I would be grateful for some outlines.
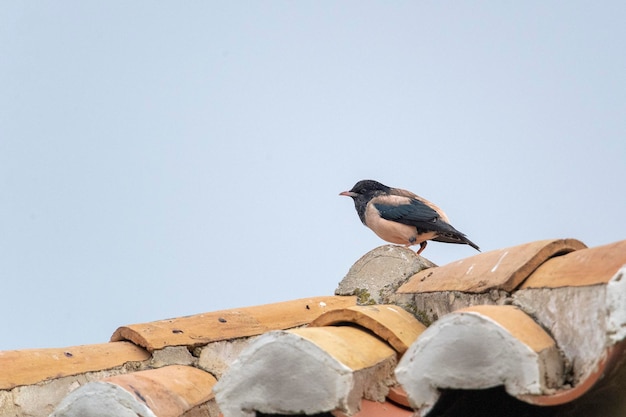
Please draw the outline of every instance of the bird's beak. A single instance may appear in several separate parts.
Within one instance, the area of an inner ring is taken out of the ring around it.
[[[338,195],[343,196],[355,197],[359,194],[349,191],[345,191],[343,192],[342,192]]]

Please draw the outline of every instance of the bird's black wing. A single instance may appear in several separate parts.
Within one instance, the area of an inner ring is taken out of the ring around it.
[[[419,233],[428,232],[436,232],[438,236],[431,240],[450,243],[460,243],[467,244],[480,251],[478,246],[467,238],[466,235],[456,229],[451,225],[441,219],[439,214],[433,208],[418,200],[410,198],[399,202],[397,198],[392,199],[383,197],[380,197],[372,203],[378,211],[383,219],[417,227],[416,228]]]
[[[379,212],[381,217],[387,220],[393,221],[408,225],[421,226],[425,223],[435,223],[439,217],[438,213],[430,207],[420,201],[412,199],[407,199],[407,204],[397,204],[382,202],[373,202],[374,206]]]

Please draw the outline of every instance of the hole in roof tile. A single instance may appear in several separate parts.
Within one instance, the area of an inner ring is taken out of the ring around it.
[[[218,321],[222,323],[226,323],[227,321],[227,320],[221,317],[217,319],[219,320]]]
[[[172,333],[177,334],[184,333],[184,331],[179,329],[174,329],[173,328]]]

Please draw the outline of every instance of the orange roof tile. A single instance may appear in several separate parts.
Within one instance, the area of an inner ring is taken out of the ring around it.
[[[603,383],[606,378],[620,373],[622,377],[626,376],[626,367],[624,367],[624,361],[626,358],[626,340],[619,343],[608,348],[590,374],[582,381],[573,387],[558,390],[550,395],[525,395],[518,397],[527,403],[545,406],[553,406],[570,403],[578,399],[593,389],[602,389],[607,392],[607,388]],[[626,408],[626,402],[623,393],[623,383],[620,384],[619,395],[623,401],[621,407]],[[589,414],[578,414],[582,416],[586,416]]]
[[[626,265],[626,240],[577,251],[553,258],[538,267],[523,284],[520,288],[553,288],[567,286],[583,286],[607,283],[618,271],[622,266]]]
[[[202,411],[203,416],[217,416],[218,412],[214,406],[212,389],[216,382],[215,378],[208,373],[190,366],[173,365],[160,368],[141,371],[107,378],[87,383],[74,390],[61,401],[50,416],[55,417],[73,417],[87,415],[125,415],[172,417],[185,416],[187,412]]]
[[[225,416],[240,416],[255,411],[271,414],[313,414],[338,410],[351,414],[357,411],[362,397],[383,401],[393,378],[392,372],[396,362],[397,354],[389,345],[367,331],[349,326],[330,326],[326,327],[311,327],[269,332],[253,340],[214,387],[217,403]]]
[[[314,327],[329,326],[344,323],[350,323],[360,326],[369,330],[382,339],[388,342],[398,353],[403,354],[408,348],[426,328],[423,324],[418,321],[415,317],[400,307],[393,305],[377,305],[375,306],[356,306],[332,310],[323,314],[309,324],[309,327]]]
[[[542,350],[554,347],[555,343],[552,337],[545,332],[533,319],[517,307],[511,306],[478,305],[457,310],[455,312],[475,312],[496,322],[508,330],[511,335],[520,340],[536,352],[541,352]]]
[[[388,392],[387,398],[393,402],[402,406],[409,408],[411,407],[408,398],[406,391],[399,385],[397,384],[390,387]]]
[[[111,337],[111,341],[128,340],[151,351],[168,346],[198,346],[217,341],[262,334],[270,330],[293,328],[307,324],[322,313],[331,309],[356,305],[356,297],[346,296],[327,296],[310,298],[236,309],[225,310],[185,317],[119,327]]]
[[[554,340],[531,318],[518,308],[511,306],[475,306],[451,313],[434,322],[417,340],[402,358],[396,368],[396,377],[407,393],[412,404],[419,408],[420,412],[426,413],[438,402],[441,388],[464,389],[483,389],[504,384],[510,395],[521,396],[528,394],[543,395],[560,386],[563,381],[564,362]]]
[[[441,393],[470,392],[503,384],[508,394],[529,404],[554,406],[554,416],[619,415],[626,407],[622,389],[626,380],[626,278],[626,240],[590,249],[574,238],[539,241],[486,253],[416,273],[400,289],[410,306],[421,312],[418,301],[451,306],[456,299],[469,300],[435,315],[433,324],[428,329],[398,305],[356,306],[356,296],[320,297],[208,313],[118,328],[110,343],[57,349],[37,349],[0,352],[0,414],[38,416],[22,405],[42,393],[51,408],[69,388],[84,383],[80,376],[42,384],[38,382],[96,371],[114,371],[87,375],[87,380],[122,373],[83,385],[69,393],[52,416],[73,417],[86,403],[99,412],[105,403],[119,408],[104,408],[113,413],[126,407],[128,400],[136,414],[169,417],[218,414],[214,391],[225,416],[242,416],[254,411],[284,414],[330,412],[336,417],[409,416],[433,412],[435,405],[451,410],[447,398],[439,400]],[[410,273],[430,265],[415,262],[418,257],[390,245],[372,250],[351,268],[344,291],[373,290],[366,302],[394,299],[393,291]],[[471,305],[493,300],[492,288],[507,305]],[[136,371],[134,362],[142,362],[141,367],[166,365],[156,369]],[[457,405],[449,415],[462,415],[463,407]],[[501,389],[500,402],[508,400]],[[409,410],[409,399],[418,408]],[[106,401],[92,401],[92,394]]]
[[[408,409],[395,404],[392,401],[380,402],[365,400],[361,400],[360,409],[357,413],[352,415],[352,417],[410,417],[415,415],[412,409]],[[336,417],[348,417],[346,414],[340,411],[335,411],[330,414]]]
[[[156,369],[134,372],[136,373],[115,376],[104,379],[103,381],[117,385],[123,388],[151,409],[154,414],[161,417],[177,417],[195,406],[202,404],[213,398],[212,388],[217,381],[211,374],[196,368],[188,366],[173,365]]]
[[[286,331],[289,333],[295,334],[311,342],[353,370],[358,370],[372,366],[391,357],[395,357],[396,353],[391,347],[377,338],[373,337],[367,332],[348,326],[330,326],[326,327],[312,327],[293,329]]]
[[[62,348],[35,349],[8,351],[0,351],[0,389],[10,389],[17,386],[27,385],[61,377],[114,368],[122,365],[128,362],[143,361],[150,358],[150,354],[143,349],[127,342],[109,343],[77,346]]]
[[[582,242],[574,239],[553,239],[532,242],[508,248],[483,253],[442,266],[421,271],[410,278],[408,282],[403,285],[398,289],[397,293],[415,293],[441,291],[458,291],[474,293],[482,293],[496,288],[511,292],[524,281],[532,271],[548,259],[554,256],[586,248]]]
[[[587,391],[595,382],[590,382],[603,376],[597,373],[606,357],[613,349],[613,344],[622,344],[626,336],[626,282],[623,278],[626,274],[626,266],[622,266],[605,284],[595,281],[595,284],[582,286],[572,285],[553,287],[522,288],[513,295],[513,302],[529,313],[539,323],[545,328],[550,330],[552,336],[557,342],[562,355],[567,359],[569,383],[574,388],[562,387],[554,396],[554,402],[559,398],[572,399]],[[592,265],[584,265],[580,269],[590,269]],[[585,255],[584,258],[590,259],[594,257]],[[598,254],[595,250],[607,247],[592,248]]]

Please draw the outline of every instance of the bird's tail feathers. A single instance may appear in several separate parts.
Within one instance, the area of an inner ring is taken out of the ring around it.
[[[432,240],[435,241],[447,243],[466,244],[470,246],[480,252],[480,248],[475,243],[470,240],[463,234],[459,232],[460,233],[442,233]]]

